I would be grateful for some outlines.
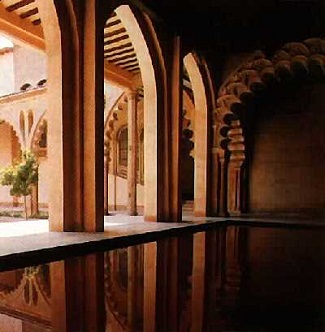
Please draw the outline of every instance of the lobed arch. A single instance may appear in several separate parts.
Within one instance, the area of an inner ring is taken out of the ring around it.
[[[217,151],[219,160],[221,164],[222,177],[219,199],[219,213],[224,214],[229,213],[234,215],[239,214],[245,209],[245,199],[242,186],[243,179],[245,175],[245,161],[247,157],[247,143],[245,139],[245,130],[249,113],[249,103],[262,91],[267,91],[272,86],[294,80],[314,80],[325,79],[325,40],[320,38],[311,38],[300,42],[293,42],[285,44],[282,48],[276,51],[273,57],[269,59],[260,51],[255,52],[251,59],[239,67],[236,71],[232,73],[221,87],[218,95],[216,108],[214,112],[214,147]]]
[[[40,141],[41,137],[47,129],[47,120],[45,116],[45,111],[42,116],[39,119],[38,123],[36,123],[34,129],[33,134],[30,141],[30,148],[32,151],[36,151],[38,148],[38,142]]]
[[[35,134],[35,132],[38,128],[38,126],[40,122],[43,118],[46,112],[41,110],[25,109],[27,110],[23,110],[19,111],[19,128],[20,128],[19,132],[24,143],[23,144],[24,149],[33,149],[33,141]]]
[[[112,106],[107,112],[107,114],[104,120],[104,129],[106,134],[107,130],[110,130],[110,122],[114,117],[114,112],[115,112],[121,109],[121,102],[122,104],[125,97],[125,93],[122,93],[117,99]]]
[[[21,134],[21,132],[17,127],[17,123],[11,121],[11,119],[9,119],[6,117],[1,117],[0,115],[0,124],[5,123],[11,127],[15,137],[16,137],[19,145],[19,151],[22,151],[23,147],[24,149],[25,144],[24,140]]]
[[[245,109],[245,103],[252,98],[258,91],[266,89],[273,82],[280,82],[292,77],[299,78],[309,76],[311,79],[324,77],[325,73],[325,40],[318,38],[312,38],[300,43],[295,42],[286,44],[279,50],[274,55],[272,59],[266,59],[265,55],[261,52],[256,52],[251,60],[243,65],[234,73],[229,77],[220,89],[217,101],[217,107],[214,112],[215,118],[219,125],[219,129],[218,134],[220,135],[219,146],[224,149],[228,145],[230,151],[245,151],[244,140],[242,136],[243,145],[239,146],[239,150],[231,149],[237,139],[232,137],[230,130],[239,127],[244,115]],[[226,144],[222,144],[227,137]]]
[[[14,288],[8,291],[0,291],[0,304],[2,308],[11,312],[15,315],[23,313],[27,321],[36,322],[42,326],[50,326],[51,318],[51,295],[49,275],[49,265],[40,265],[38,266],[30,267],[4,273],[16,279],[15,286]]]

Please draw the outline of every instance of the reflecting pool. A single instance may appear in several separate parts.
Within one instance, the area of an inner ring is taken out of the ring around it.
[[[142,331],[146,332],[159,331],[324,331],[324,304],[325,300],[324,285],[325,257],[323,228],[222,226],[209,231],[183,235],[129,247],[72,258],[47,264],[0,272],[0,332],[81,331]]]

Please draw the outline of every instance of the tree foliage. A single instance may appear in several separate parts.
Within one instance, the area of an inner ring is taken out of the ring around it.
[[[25,209],[26,219],[27,217],[26,196],[31,195],[32,186],[38,182],[38,164],[35,155],[30,151],[23,151],[21,161],[18,162],[1,170],[0,171],[0,184],[6,186],[11,186],[9,195],[19,197],[24,196]]]

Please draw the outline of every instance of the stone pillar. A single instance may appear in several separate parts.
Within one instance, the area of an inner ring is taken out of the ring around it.
[[[168,173],[165,172],[165,182],[169,188],[169,202],[164,206],[168,206],[167,211],[164,212],[165,220],[177,222],[177,221],[181,221],[182,217],[180,175],[180,159],[182,120],[182,83],[181,78],[183,67],[181,57],[181,51],[180,38],[175,36],[172,42],[173,48],[172,47],[173,53],[170,66],[170,73],[169,77],[170,81],[170,97],[169,114],[170,122],[165,129],[165,135],[169,136],[168,144],[164,147],[167,148],[167,156],[169,153],[169,158],[167,157],[165,161],[166,168],[170,169]],[[165,195],[163,189],[160,194]]]
[[[220,192],[219,188],[220,182],[220,172],[219,165],[218,148],[214,147],[212,149],[212,155],[211,180],[211,213],[214,215],[218,215],[219,209],[219,200]]]
[[[113,157],[112,158],[113,176],[114,174],[113,183],[113,208],[115,212],[117,209],[117,152],[117,142],[116,137],[114,137],[112,145],[113,145],[112,148],[113,149],[112,154]]]
[[[227,187],[228,189],[227,182],[227,178],[228,180],[227,173],[228,169],[227,164],[227,159],[223,150],[222,153],[219,158],[220,162],[220,187],[219,208],[219,215],[222,216],[228,216],[227,201]]]
[[[105,150],[104,152],[104,215],[109,215],[108,208],[108,162],[109,156],[105,154]]]
[[[85,231],[104,231],[103,210],[104,206],[103,201],[104,197],[103,178],[104,171],[103,166],[103,149],[101,147],[104,141],[104,119],[103,121],[104,97],[103,85],[104,79],[104,60],[103,56],[104,38],[104,32],[102,24],[101,9],[101,0],[85,0],[85,9],[83,45],[83,103],[83,140],[84,144],[83,163],[83,185],[84,191],[83,210],[83,227]]]
[[[228,182],[228,211],[230,215],[236,216],[241,214],[242,210],[241,202],[242,180],[242,169],[243,161],[240,157],[239,159],[232,159],[229,161]]]
[[[48,126],[48,159],[50,179],[49,212],[50,230],[55,231],[103,231],[103,204],[103,157],[103,120],[103,83],[104,79],[103,48],[103,20],[101,8],[102,2],[98,0],[70,1],[36,1],[42,21],[48,59],[48,108],[47,112]]]
[[[131,216],[137,215],[137,156],[138,152],[137,143],[138,138],[137,135],[137,93],[134,91],[130,91],[127,93],[128,107],[128,166],[127,171],[128,193],[128,211]]]
[[[243,131],[240,124],[238,120],[231,122],[231,128],[228,133],[230,141],[227,148],[230,152],[228,167],[228,211],[230,215],[236,216],[241,214],[242,210],[242,169],[245,159],[245,146],[244,142]]]

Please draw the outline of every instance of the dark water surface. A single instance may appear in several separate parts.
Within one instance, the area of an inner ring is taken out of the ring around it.
[[[325,284],[324,280],[325,271],[324,228],[316,228],[227,226],[206,232],[185,235],[121,249],[30,267],[0,273],[0,332],[81,331],[145,331],[293,331],[325,331]]]

